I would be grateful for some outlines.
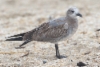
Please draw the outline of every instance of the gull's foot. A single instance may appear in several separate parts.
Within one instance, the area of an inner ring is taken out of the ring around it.
[[[59,55],[61,56],[56,56],[58,59],[67,58],[67,56]]]
[[[18,46],[20,47],[15,47],[15,49],[21,49],[26,47],[22,47]]]

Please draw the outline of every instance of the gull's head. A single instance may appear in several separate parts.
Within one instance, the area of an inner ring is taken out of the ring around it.
[[[82,16],[79,11],[76,7],[70,7],[67,12],[67,16],[72,18],[76,18],[77,16],[82,17]]]

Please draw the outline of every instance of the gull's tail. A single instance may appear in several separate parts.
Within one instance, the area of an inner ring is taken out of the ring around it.
[[[23,33],[15,35],[14,35],[7,38],[6,41],[22,41],[23,40],[23,36],[27,33]]]

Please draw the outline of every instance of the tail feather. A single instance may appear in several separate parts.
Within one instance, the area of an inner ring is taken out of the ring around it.
[[[21,33],[21,34],[14,35],[7,38],[6,41],[22,41],[23,39],[23,35],[24,37],[25,33]]]

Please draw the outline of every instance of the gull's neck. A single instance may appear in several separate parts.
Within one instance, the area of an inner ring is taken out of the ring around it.
[[[66,17],[67,23],[71,24],[69,23],[73,24],[71,23],[77,23],[78,21],[76,17],[74,18],[67,16]]]

